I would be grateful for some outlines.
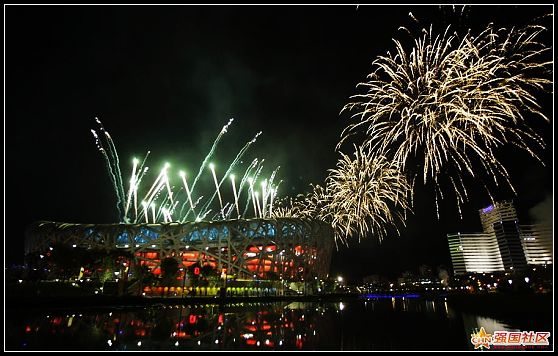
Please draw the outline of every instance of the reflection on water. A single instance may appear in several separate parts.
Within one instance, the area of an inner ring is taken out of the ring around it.
[[[516,330],[512,325],[506,325],[496,320],[454,311],[443,298],[438,300],[427,300],[414,297],[388,298],[370,295],[367,299],[328,303],[243,303],[220,305],[153,306],[145,308],[58,310],[10,313],[6,314],[6,348],[12,350],[287,350],[470,350],[469,336],[473,328],[483,326],[487,329]]]
[[[483,327],[487,333],[492,334],[496,331],[523,331],[513,327],[506,323],[502,321],[491,318],[476,315],[472,315],[464,313],[463,318],[465,329],[465,333],[464,337],[470,338],[472,333],[478,333],[481,327]],[[471,342],[468,346],[469,350],[474,350],[473,344]]]
[[[230,305],[155,306],[147,308],[104,311],[82,311],[78,313],[60,312],[51,312],[47,314],[27,315],[24,325],[15,325],[20,340],[17,349],[46,349],[149,350],[200,350],[279,349],[315,349],[317,340],[316,325],[318,317],[324,313],[325,308],[301,303],[282,304],[278,303],[261,304],[241,303]]]
[[[484,327],[487,332],[491,332],[499,330],[500,331],[522,331],[507,324],[501,321],[490,318],[480,316],[476,316],[465,314],[463,316],[465,325],[465,329],[470,330],[477,328]]]

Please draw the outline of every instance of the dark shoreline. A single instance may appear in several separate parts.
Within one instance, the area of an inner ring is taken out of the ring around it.
[[[224,297],[209,296],[187,297],[151,297],[125,296],[121,297],[100,295],[88,296],[61,296],[57,297],[51,296],[47,297],[27,296],[11,297],[7,295],[5,301],[6,311],[52,308],[128,308],[167,305],[181,305],[214,304],[223,305],[239,303],[307,302],[322,303],[358,300],[367,296],[356,294],[328,294],[326,295],[256,296],[246,297],[242,296]],[[552,311],[553,301],[553,293],[537,294],[512,294],[502,293],[480,294],[428,294],[422,293],[415,297],[427,299],[445,299],[449,305],[463,311],[480,312],[491,312],[495,310],[509,309],[517,312]],[[405,295],[387,294],[382,297],[400,297]]]
[[[211,296],[187,297],[149,297],[127,296],[122,297],[106,296],[55,297],[29,297],[11,298],[7,295],[6,302],[6,311],[16,309],[70,308],[113,307],[141,307],[163,305],[181,305],[214,304],[225,305],[239,303],[262,303],[285,302],[333,302],[349,300],[357,300],[360,296],[357,294],[327,294],[329,295],[309,296],[311,295],[277,296],[224,297],[226,298]]]

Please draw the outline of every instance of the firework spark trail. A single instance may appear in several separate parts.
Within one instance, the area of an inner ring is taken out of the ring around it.
[[[151,205],[156,204],[156,203],[161,193],[163,192],[164,188],[164,184],[162,183],[160,183],[156,191],[154,191],[152,198],[147,203]]]
[[[170,197],[167,193],[162,200],[158,211],[157,214],[157,218],[158,220],[162,213],[163,215],[163,209],[166,209],[171,217],[172,217],[172,213],[176,204],[177,201],[172,201],[169,205]],[[181,193],[179,192],[183,189],[182,187],[178,190],[177,194]],[[156,199],[153,200],[156,201]]]
[[[159,211],[161,211],[157,214],[160,214],[162,211],[163,219],[164,223],[168,223],[170,221],[168,209],[163,207],[160,207]]]
[[[221,219],[224,220],[229,219],[229,215],[233,208],[234,208],[234,204],[233,204],[230,202],[226,202],[222,210],[215,215],[213,216],[212,220],[217,220]]]
[[[122,177],[119,165],[119,160],[114,143],[113,142],[109,133],[105,129],[103,125],[99,119],[95,116],[95,120],[99,126],[100,130],[104,133],[105,138],[107,141],[108,151],[103,148],[101,142],[96,133],[92,130],[98,144],[104,155],[109,171],[117,197],[117,207],[120,220],[122,221],[126,218],[122,215],[125,208],[124,206],[126,198],[125,199]]]
[[[336,233],[341,240],[358,234],[359,238],[370,232],[381,240],[386,234],[385,225],[394,223],[397,218],[404,223],[403,219],[396,210],[393,214],[390,206],[399,206],[407,210],[406,200],[402,198],[406,195],[408,186],[404,178],[400,174],[398,168],[391,163],[386,161],[384,157],[374,158],[360,149],[355,153],[356,159],[354,160],[342,154],[343,158],[338,162],[337,169],[331,170],[327,180],[326,191],[329,201],[327,214],[332,215],[332,224]]]
[[[101,141],[98,136],[95,130],[91,129],[91,131],[95,139],[95,143],[98,149],[101,153],[104,159],[107,170],[109,174],[110,179],[114,189],[117,196],[117,206],[119,217],[121,216],[120,203],[119,198],[119,194],[116,180],[115,175],[113,171],[111,162],[103,146]]]
[[[135,180],[135,184],[133,193],[134,199],[134,223],[137,222],[138,218],[137,199],[138,189],[142,179],[149,169],[148,167],[144,167],[147,159],[150,153],[148,150],[138,170],[137,177],[133,180]]]
[[[137,173],[139,174],[137,180],[136,178],[136,183],[134,189],[134,199],[135,219],[134,223],[135,222],[140,218],[138,215],[137,203],[138,199],[138,190],[141,182],[143,178],[149,169],[149,167],[145,167],[141,173],[142,174]]]
[[[227,130],[234,120],[234,118],[231,118],[228,122],[228,123],[224,125],[214,142],[209,152],[204,159],[200,167],[197,175],[194,180],[191,187],[191,191],[194,191],[197,182],[209,161],[213,155],[218,144],[224,134],[227,133]]]
[[[279,180],[279,181],[275,187],[273,201],[276,201],[277,196],[279,189],[280,186],[283,181],[284,180]],[[270,214],[270,217],[274,218],[274,214],[272,214],[274,213]]]
[[[257,181],[260,176],[263,169],[263,164],[264,160],[262,158],[262,160],[259,167],[256,171],[255,176],[254,174],[253,181],[254,185],[255,185]]]
[[[272,219],[273,218],[294,217],[292,213],[292,204],[293,203],[289,204],[289,201],[278,200],[274,211],[272,215]]]
[[[281,167],[279,166],[277,166],[275,170],[274,170],[270,176],[269,181],[269,185],[272,186],[273,184],[273,182],[278,171]]]
[[[267,179],[265,179],[261,182],[262,192],[262,213],[261,211],[262,216],[260,217],[265,217],[266,213],[266,202],[268,194],[268,183]]]
[[[193,213],[194,217],[195,216],[194,203],[193,205],[190,189],[189,191],[188,185],[186,179],[186,174],[184,171],[180,171],[179,176],[180,174],[181,179],[182,179],[186,194],[187,194],[188,201],[190,204],[190,208]],[[179,218],[180,216],[181,218],[183,209],[182,208],[179,214]],[[187,216],[184,216],[184,220],[186,217]]]
[[[197,217],[196,220],[196,221],[200,221],[204,220],[207,215],[213,210],[211,209],[209,209],[209,210],[204,213],[204,214]]]
[[[273,218],[288,217],[312,219],[320,219],[324,221],[331,221],[327,209],[329,202],[327,198],[326,200],[324,189],[318,185],[315,186],[311,184],[312,189],[310,193],[297,195],[295,198],[289,197],[285,197],[279,200],[275,209],[272,215]]]
[[[124,218],[127,223],[128,221],[128,216],[127,218],[129,208],[131,204],[133,192],[135,187],[136,172],[138,161],[135,157],[133,160],[133,165],[131,178],[129,184],[130,182],[130,187],[128,191],[127,198],[126,206],[124,214]]]
[[[273,215],[273,200],[274,200],[277,189],[278,188],[271,188],[269,208],[269,217],[270,219]]]
[[[220,185],[217,181],[216,173],[214,167],[214,165],[210,163],[210,168],[214,181],[217,195],[219,200],[221,212],[223,211],[223,203],[222,198],[220,192],[220,188],[219,190]],[[209,200],[208,205],[212,202],[213,198],[213,195],[212,198]],[[204,210],[203,208],[202,211]],[[224,215],[223,218],[224,220]]]
[[[229,209],[226,209],[225,215],[226,219],[230,219],[230,216],[234,210],[234,204],[230,204],[228,208]]]
[[[156,218],[156,208],[155,203],[151,202],[153,203],[149,204],[151,208],[153,221],[155,223],[157,221]]]
[[[148,210],[147,203],[143,201],[142,200],[141,205],[142,205],[145,219],[145,223],[149,223],[148,213],[147,210]]]
[[[143,201],[145,201],[146,202],[148,207],[155,196],[160,190],[164,185],[164,182],[162,182],[163,177],[166,175],[166,171],[169,166],[167,162],[164,167],[148,191],[148,192],[144,197]]]
[[[169,180],[168,175],[165,175],[165,182],[167,189],[167,193],[172,205],[174,203],[172,189],[171,189]]]
[[[220,132],[214,141],[210,150],[202,162],[199,169],[198,173],[195,178],[190,189],[191,192],[194,192],[195,187],[201,175],[209,161],[213,156],[217,146],[219,143],[223,135],[227,132],[229,127],[235,119],[231,118],[222,128]],[[181,208],[180,213],[181,217],[187,201],[185,201]],[[184,222],[187,218],[189,212],[193,210],[189,209],[186,215],[185,214],[182,219]]]
[[[332,225],[336,244],[341,243],[347,243],[348,238],[358,236],[360,242],[361,237],[372,234],[380,240],[387,236],[387,227],[391,226],[398,231],[397,223],[405,224],[404,212],[410,209],[408,197],[412,187],[401,173],[397,163],[389,161],[383,156],[374,156],[370,149],[363,146],[355,147],[354,159],[342,153],[335,169],[330,168],[325,187],[314,186],[310,193],[286,203],[282,201],[271,216],[275,217],[290,216],[301,218],[318,218]]]
[[[121,205],[119,209],[121,212],[125,209],[124,205],[126,200],[124,192],[124,186],[121,172],[120,167],[119,157],[117,153],[116,148],[112,139],[109,133],[105,130],[104,132],[108,142],[109,152],[113,158],[115,177],[117,185],[118,197],[118,204]],[[121,221],[125,218],[122,214]]]
[[[235,205],[237,213],[237,219],[240,219],[240,212],[238,202],[238,196],[235,184],[235,177],[232,173],[230,176],[233,192]]]
[[[144,198],[144,200],[150,200],[155,193],[159,190],[162,185],[164,185],[164,177],[169,166],[167,162],[164,167],[160,172],[156,179],[148,191]]]
[[[197,207],[200,202],[204,197],[202,194],[200,197],[199,196],[195,202],[194,201],[193,207],[192,207],[188,210],[186,215],[184,215],[184,219],[180,222],[185,222],[186,216],[188,216],[191,210],[193,212],[196,207],[197,209]],[[198,221],[200,221],[201,220],[200,215],[196,216],[196,215],[194,212],[195,219],[193,220]]]
[[[262,212],[259,200],[259,193],[258,191],[254,191],[253,195],[254,195],[256,203],[257,208],[257,212],[256,217],[258,218],[262,218]]]
[[[175,201],[175,202],[171,207],[171,213],[174,213],[175,210],[179,202],[180,201]]]
[[[272,217],[272,214],[273,200],[275,197],[276,192],[277,194],[277,190],[279,183],[274,189],[273,185],[273,182],[275,177],[277,173],[280,168],[280,166],[278,166],[272,173],[268,181],[270,198],[268,213],[269,211],[269,217]]]
[[[251,197],[254,213],[254,217],[258,217],[258,213],[255,198],[254,185],[254,181],[252,177],[248,178],[249,186],[249,200]],[[248,202],[247,202],[245,210],[245,213],[248,208]]]
[[[208,209],[214,199],[215,195],[219,196],[220,209],[217,214],[223,219],[230,216],[236,207],[237,218],[241,218],[245,214],[251,195],[255,205],[255,216],[267,216],[263,211],[269,209],[266,201],[270,197],[269,207],[272,208],[276,193],[273,186],[273,179],[277,171],[273,172],[271,178],[264,182],[268,191],[263,197],[263,206],[250,194],[248,195],[244,213],[242,214],[239,200],[247,182],[251,175],[257,181],[263,168],[263,160],[254,159],[244,172],[237,191],[236,181],[232,180],[232,186],[235,202],[223,204],[220,189],[227,176],[231,177],[232,170],[236,168],[244,154],[263,132],[258,132],[253,138],[244,145],[229,166],[223,178],[219,183],[214,168],[212,174],[216,190],[207,202],[202,207],[203,194],[193,203],[193,183],[192,188],[188,186],[184,172],[181,172],[183,186],[176,191],[172,185],[168,174],[169,164],[165,164],[147,191],[140,194],[140,183],[144,180],[149,169],[145,164],[150,153],[148,150],[140,165],[138,160],[134,158],[129,181],[129,188],[125,194],[123,189],[118,188],[122,181],[119,165],[119,160],[113,140],[97,118],[96,119],[101,128],[108,143],[108,150],[105,150],[95,130],[91,130],[99,150],[103,156],[118,199],[117,207],[123,223],[136,223],[143,220],[147,223],[155,223],[161,219],[165,222],[184,221],[192,211],[196,221],[206,218],[214,209]],[[209,158],[213,156],[217,146],[222,136],[227,130],[233,120],[231,119],[223,128],[214,142],[201,167],[205,167]],[[186,199],[179,199],[180,193],[184,188]],[[190,204],[186,214],[182,214],[187,204]],[[142,205],[138,210],[138,199]],[[133,205],[133,214],[131,210]]]
[[[258,163],[258,159],[256,158],[255,158],[248,167],[245,171],[243,176],[239,185],[238,194],[239,198],[241,195],[248,178],[255,167],[257,167]],[[248,205],[248,200],[247,203]]]
[[[354,95],[342,111],[349,111],[357,121],[346,128],[337,147],[339,149],[347,138],[359,132],[366,133],[365,144],[377,155],[384,155],[398,164],[402,172],[413,173],[408,161],[416,156],[423,164],[423,183],[434,181],[436,199],[443,198],[439,177],[448,174],[459,204],[468,199],[463,173],[480,180],[479,171],[492,177],[496,186],[502,178],[515,193],[509,174],[494,152],[498,148],[507,144],[514,145],[542,163],[534,148],[545,149],[543,138],[531,128],[524,115],[537,116],[548,122],[532,92],[547,89],[553,82],[548,79],[552,62],[543,58],[552,49],[536,39],[545,29],[541,26],[528,26],[521,29],[495,29],[490,25],[476,37],[469,31],[464,37],[450,31],[449,26],[442,35],[434,35],[432,27],[415,40],[411,51],[406,51],[402,43],[395,40],[396,53],[378,57],[373,63],[373,70],[367,82],[358,84],[368,91],[364,94]],[[479,164],[483,169],[476,169]]]
[[[204,196],[202,194],[194,203],[194,208],[196,208],[200,202],[202,200]],[[199,218],[199,217],[200,216],[196,217]]]
[[[222,179],[219,181],[218,186],[219,188],[223,184],[226,179],[226,177],[230,175],[232,171],[236,166],[242,157],[252,144],[256,142],[258,137],[263,133],[260,131],[249,141],[245,144],[233,160],[229,167],[226,171]],[[220,196],[219,189],[216,189],[216,191],[206,203],[202,209],[203,212],[206,209],[211,205],[216,194]]]
[[[164,187],[164,183],[163,182],[159,182],[158,184],[148,197],[147,195],[146,197],[147,199],[142,200],[147,202],[147,207],[152,207],[152,206],[157,199],[160,193]],[[156,221],[155,219],[155,215],[154,217],[154,221]]]
[[[169,197],[167,195],[160,204],[160,206],[157,212],[157,216],[156,217],[158,221],[161,215],[165,218],[166,218],[167,222],[172,222],[173,220],[173,212],[178,202],[178,201],[175,200],[173,204],[168,204]]]
[[[179,171],[179,175],[185,188],[186,198],[183,204],[182,204],[178,215],[180,220],[183,222],[187,220],[187,215],[191,212],[193,212],[195,218],[195,211],[193,210],[193,206],[191,197],[192,191],[188,188],[186,180],[186,173],[183,171]],[[185,208],[188,203],[190,203],[190,206],[186,213],[187,214],[183,214]]]
[[[254,178],[250,176],[252,169],[256,170],[254,176],[257,177],[263,168],[262,164],[264,160],[258,163],[257,159],[252,162],[253,166],[249,167],[246,171],[239,189],[239,195],[240,197],[244,186],[247,181],[248,185],[248,190],[243,212],[241,216],[245,218],[249,208],[250,204],[250,200],[252,200],[252,187],[254,180]]]
[[[248,193],[244,211],[242,215],[244,218],[248,210],[250,198],[252,200],[254,211],[254,217],[258,216],[257,208],[255,200],[254,192],[254,184],[256,183],[259,176],[260,175],[263,168],[263,162],[266,161],[262,159],[259,163],[255,173],[253,177],[248,177],[247,180],[249,184],[249,191]]]

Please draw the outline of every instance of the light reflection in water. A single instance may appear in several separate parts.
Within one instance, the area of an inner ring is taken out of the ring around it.
[[[481,327],[483,327],[487,333],[492,334],[496,331],[522,331],[519,329],[513,327],[506,323],[492,318],[475,315],[463,314],[464,325],[465,329],[466,337],[471,337],[470,333],[478,333]],[[472,350],[475,349],[471,343],[469,349]]]
[[[52,310],[7,316],[5,325],[12,331],[5,339],[11,341],[7,349],[26,350],[341,350],[467,350],[471,331],[483,325],[486,330],[518,330],[494,319],[456,312],[444,299],[430,300],[419,298],[378,297],[332,303],[242,303],[223,305],[154,306],[147,308],[98,309],[74,312]]]
[[[287,305],[279,303],[256,304],[241,303],[233,305],[221,306],[217,305],[165,306],[124,310],[108,313],[84,313],[78,317],[50,311],[49,315],[45,315],[26,322],[23,332],[24,336],[20,345],[24,349],[75,349],[77,343],[82,342],[85,349],[116,350],[175,349],[195,349],[208,350],[231,349],[314,349],[318,337],[316,330],[316,317],[324,313],[324,308],[319,306],[308,307],[307,303],[292,303]]]

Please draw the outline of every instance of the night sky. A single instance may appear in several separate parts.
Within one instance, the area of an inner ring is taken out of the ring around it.
[[[118,150],[124,175],[129,176],[132,159],[152,150],[148,165],[157,170],[166,159],[174,166],[196,172],[219,130],[231,117],[236,119],[219,146],[215,162],[229,162],[239,149],[261,129],[262,134],[245,159],[265,158],[267,174],[279,164],[280,195],[304,193],[310,183],[322,184],[329,168],[333,168],[339,155],[333,150],[350,116],[338,112],[358,90],[354,87],[370,73],[372,59],[394,49],[392,38],[406,38],[399,26],[416,28],[409,11],[424,25],[444,29],[450,22],[457,29],[481,29],[491,22],[498,26],[525,25],[539,15],[552,13],[552,6],[476,6],[466,8],[462,15],[447,6],[210,6],[6,6],[5,15],[5,262],[22,262],[25,227],[33,221],[46,220],[85,223],[110,223],[118,221],[114,192],[102,159],[89,130],[97,127],[93,118],[98,117],[112,136]],[[491,202],[482,189],[470,181],[471,193],[460,220],[453,196],[441,202],[441,217],[437,220],[432,186],[418,184],[415,194],[415,214],[408,217],[407,227],[401,227],[401,236],[392,235],[380,244],[370,235],[334,253],[331,271],[355,281],[368,274],[395,276],[406,270],[416,270],[420,264],[451,266],[446,236],[449,232],[481,230],[478,210]],[[518,194],[505,187],[493,191],[496,199],[514,199],[523,225],[552,214],[553,143],[552,124],[536,124],[549,146],[542,154],[546,167],[513,147],[504,147],[498,155],[509,171]],[[552,95],[539,94],[544,113],[553,121]],[[551,30],[543,37],[551,44]]]

